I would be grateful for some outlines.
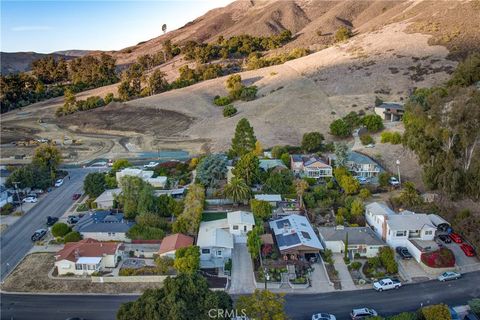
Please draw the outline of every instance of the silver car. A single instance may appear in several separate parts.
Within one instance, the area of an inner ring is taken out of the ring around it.
[[[336,320],[336,317],[334,315],[326,313],[316,313],[318,314],[313,314],[311,319],[314,320]]]
[[[441,281],[455,280],[461,278],[461,274],[456,272],[450,271],[446,272],[445,272],[438,277],[438,280]]]

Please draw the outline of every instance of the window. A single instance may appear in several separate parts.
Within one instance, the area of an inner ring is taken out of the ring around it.
[[[88,266],[88,270],[95,270],[95,265],[93,265],[89,264]]]
[[[76,270],[82,270],[82,265],[80,264],[76,264],[75,267]]]
[[[407,232],[405,231],[397,231],[396,234],[397,237],[403,237],[407,235]]]
[[[244,232],[248,231],[247,230],[247,226],[245,224],[244,226]]]
[[[433,233],[433,231],[431,230],[427,230],[429,231],[425,231],[425,235],[432,235]]]
[[[239,226],[237,225],[233,225],[233,230],[238,230],[239,228]]]
[[[222,251],[221,250],[217,250],[216,255],[220,257],[222,256]]]
[[[210,254],[210,249],[202,249],[201,253],[204,254]]]

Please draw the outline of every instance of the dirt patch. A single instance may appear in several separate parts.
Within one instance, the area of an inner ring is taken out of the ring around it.
[[[1,286],[2,290],[13,292],[45,292],[68,293],[105,293],[109,294],[128,293],[141,293],[147,289],[161,287],[162,283],[93,283],[89,280],[65,280],[49,279],[48,274],[54,265],[54,253],[37,253],[26,256],[25,258],[10,275]]]
[[[55,121],[58,126],[65,128],[69,128],[77,132],[92,132],[105,130],[114,131],[143,133],[151,133],[161,136],[170,136],[187,129],[194,119],[181,113],[169,110],[150,108],[136,107],[123,103],[112,103],[107,106],[86,112],[78,112],[64,117],[58,118]]]

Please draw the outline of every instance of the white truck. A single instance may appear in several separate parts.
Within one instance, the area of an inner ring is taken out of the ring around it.
[[[373,287],[375,290],[380,292],[385,290],[396,289],[400,288],[402,286],[400,281],[389,279],[391,278],[386,278],[373,283]]]

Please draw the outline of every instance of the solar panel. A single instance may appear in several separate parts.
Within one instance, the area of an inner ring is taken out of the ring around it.
[[[310,234],[304,231],[301,231],[302,235],[305,239],[311,240]]]
[[[277,228],[280,229],[284,228],[287,225],[289,227],[291,226],[289,220],[287,219],[281,219],[283,220],[276,221]]]
[[[284,236],[283,234],[276,235],[278,245],[281,247],[287,247],[302,243],[301,242],[300,239],[297,233],[292,233],[294,234],[289,234]]]

